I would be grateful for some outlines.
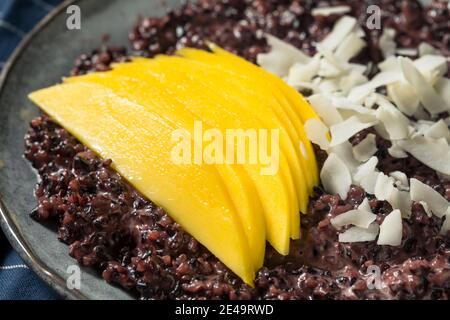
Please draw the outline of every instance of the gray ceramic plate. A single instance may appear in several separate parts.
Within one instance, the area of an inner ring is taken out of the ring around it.
[[[127,36],[138,16],[161,16],[170,8],[181,4],[181,0],[111,0],[107,1],[95,0],[67,1],[44,19],[16,51],[6,67],[0,81],[0,218],[2,227],[13,246],[29,266],[41,277],[65,297],[72,299],[128,299],[133,298],[121,289],[110,286],[97,274],[87,269],[81,269],[81,290],[69,290],[66,285],[67,270],[70,265],[76,265],[76,261],[68,255],[68,247],[58,241],[55,231],[31,220],[29,214],[35,205],[34,190],[37,180],[36,175],[23,156],[23,139],[30,120],[38,114],[38,109],[27,100],[27,94],[32,91],[55,83],[68,73],[76,57],[83,52],[88,52],[99,45],[103,35],[109,34],[111,44],[128,44]],[[81,7],[81,30],[69,31],[66,26],[66,7],[73,2]]]

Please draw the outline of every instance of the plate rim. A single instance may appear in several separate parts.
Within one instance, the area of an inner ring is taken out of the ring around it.
[[[9,242],[15,250],[24,261],[27,266],[33,271],[47,284],[63,297],[72,300],[88,300],[87,296],[77,289],[69,290],[66,285],[66,281],[49,267],[36,255],[20,233],[11,216],[13,214],[6,208],[0,194],[0,226]],[[0,76],[0,94],[4,90],[9,74],[19,58],[30,44],[33,38],[39,33],[64,10],[69,6],[80,0],[65,0],[57,6],[39,21],[36,25],[22,40],[5,63]]]

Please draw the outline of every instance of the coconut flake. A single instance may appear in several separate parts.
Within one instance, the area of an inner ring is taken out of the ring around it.
[[[424,133],[425,137],[435,139],[445,138],[448,142],[450,139],[450,131],[446,123],[442,119],[435,123],[434,123],[426,129]]]
[[[441,98],[433,87],[419,71],[410,59],[404,58],[399,58],[400,63],[403,74],[406,80],[411,84],[424,107],[433,115],[446,111],[448,107],[445,101]]]
[[[325,162],[321,171],[320,176],[322,183],[326,191],[332,194],[339,194],[341,198],[345,200],[351,185],[352,181],[349,169],[347,167],[343,161],[335,154],[331,153]]]
[[[396,50],[396,54],[400,56],[405,56],[414,57],[418,55],[418,53],[417,49],[409,48],[399,48]]]
[[[377,122],[376,117],[369,115],[355,115],[344,121],[340,123],[331,126],[330,131],[332,136],[332,140],[329,146],[335,146],[344,142],[359,132],[367,128],[374,126]]]
[[[328,139],[329,130],[327,126],[323,122],[318,119],[313,118],[307,121],[304,126],[306,132],[309,140],[313,143],[317,145],[323,150],[327,150],[330,143]]]
[[[413,88],[410,84],[405,81],[398,81],[387,86],[387,91],[388,95],[394,102],[400,111],[409,116],[412,116],[417,110],[419,106],[420,102],[419,98],[414,92]]]
[[[379,45],[384,57],[387,58],[394,55],[396,50],[396,42],[394,41],[396,33],[397,32],[393,29],[389,28],[385,28],[379,40]]]
[[[356,55],[366,46],[366,42],[356,33],[353,32],[348,35],[345,38],[335,51],[335,56],[342,61],[347,62]]]
[[[444,216],[449,208],[450,204],[441,194],[429,186],[423,183],[418,180],[414,178],[410,180],[410,189],[411,199],[418,202],[420,201],[424,201],[435,215],[440,218]]]
[[[438,55],[425,55],[417,59],[413,63],[414,65],[428,81],[432,81],[433,78],[440,77],[444,76],[448,71],[448,67],[447,62],[445,57]]]
[[[335,49],[341,44],[344,39],[357,25],[357,21],[355,18],[348,16],[344,16],[338,20],[335,24],[332,31],[330,32],[320,44],[325,48],[331,50]]]
[[[399,73],[395,71],[385,71],[387,72],[382,72],[378,74],[370,81],[365,84],[356,87],[351,90],[348,97],[350,100],[360,102],[370,94],[375,92],[376,89],[382,86],[385,86],[389,84],[394,83],[400,80],[401,78]]]
[[[425,42],[422,42],[419,46],[418,50],[420,56],[431,55],[439,55],[440,53],[440,51],[429,44]]]
[[[403,172],[399,171],[392,171],[394,172],[390,172],[389,175],[390,176],[395,179],[395,186],[401,190],[408,191],[409,189],[409,183],[407,175]]]
[[[314,8],[311,12],[312,16],[327,16],[337,14],[344,14],[350,12],[351,12],[351,8],[348,6],[343,5],[343,6],[323,7],[318,8]]]
[[[289,70],[289,74],[287,80],[288,84],[292,84],[306,82],[310,82],[314,76],[318,73],[320,65],[320,55],[315,55],[307,64],[301,63],[295,63]]]
[[[344,226],[348,225],[352,225],[357,226],[361,228],[368,228],[372,222],[376,220],[377,216],[371,212],[369,212],[362,210],[357,209],[355,210],[351,210],[337,216],[330,221],[334,228],[339,229]]]
[[[445,175],[450,175],[450,146],[444,144],[445,141],[440,140],[430,139],[421,136],[417,136],[409,140],[402,140],[398,141],[398,146],[402,148],[405,151],[409,153],[418,160],[429,167]]]
[[[409,130],[408,128],[409,124],[409,120],[394,106],[385,99],[378,98],[379,107],[376,111],[376,116],[378,120],[382,123],[388,134],[390,139],[388,140],[399,140],[407,138],[409,134]]]
[[[392,146],[388,149],[388,152],[392,157],[401,159],[402,158],[407,158],[408,156],[408,154],[399,146],[397,142],[393,141],[395,142],[392,142]]]
[[[394,179],[388,176],[381,172],[378,175],[375,185],[374,193],[377,199],[382,200],[388,200],[390,196],[394,189]]]
[[[322,94],[317,94],[309,97],[307,99],[313,108],[322,119],[327,126],[332,126],[343,121],[342,117],[334,106],[329,98]]]
[[[291,66],[296,63],[300,63],[305,64],[309,62],[311,58],[295,47],[271,35],[266,35],[267,41],[271,47],[271,51],[268,53],[258,54],[257,59],[257,63],[263,68],[279,76],[283,77],[287,75]]]
[[[347,230],[343,233],[339,234],[338,238],[340,242],[346,243],[363,242],[374,241],[378,234],[380,229],[378,224],[374,221],[368,228],[352,227]]]
[[[403,217],[408,218],[411,214],[411,203],[412,205],[411,198],[409,192],[400,190],[394,188],[389,196],[387,200],[390,205],[391,205],[393,209],[399,209]]]
[[[401,211],[397,209],[392,211],[389,215],[386,216],[383,222],[380,227],[380,230],[377,243],[379,245],[384,245],[397,246],[401,245],[402,235],[402,228],[403,230],[402,222]]]
[[[353,154],[353,148],[351,143],[347,141],[345,141],[345,142],[338,145],[330,148],[328,152],[336,154],[344,163],[345,163],[351,174],[353,174],[357,169],[360,164],[354,157]]]
[[[377,152],[376,137],[374,134],[368,134],[365,139],[362,140],[359,144],[354,147],[353,148],[353,154],[356,159],[361,162],[364,162],[368,160]]]
[[[450,79],[446,78],[442,78],[438,79],[435,85],[435,88],[438,93],[446,103],[448,105],[450,105]]]
[[[376,171],[376,167],[378,163],[378,158],[374,156],[373,156],[366,162],[357,167],[357,168],[353,177],[353,178],[356,183],[360,183],[363,179],[364,178],[372,174],[376,175],[375,181],[379,173]],[[375,182],[374,185],[375,187]],[[372,193],[374,192],[369,192]]]

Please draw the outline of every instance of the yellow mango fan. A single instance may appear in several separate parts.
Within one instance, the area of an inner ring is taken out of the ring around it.
[[[318,170],[312,146],[306,135],[303,124],[309,119],[317,116],[302,96],[277,77],[250,63],[215,46],[211,46],[211,52],[195,49],[182,49],[174,56],[159,56],[153,59],[136,58],[129,62],[114,65],[111,71],[68,78],[61,84],[31,93],[29,97],[43,110],[87,146],[104,158],[111,159],[116,170],[145,196],[162,207],[187,231],[248,284],[252,285],[255,273],[263,264],[266,240],[281,254],[288,255],[290,239],[300,238],[300,212],[305,213],[314,186],[318,184]],[[245,133],[242,140],[230,133]],[[228,143],[230,138],[238,140],[236,144]],[[275,161],[269,163],[264,155]],[[241,148],[246,156],[240,157]],[[252,142],[254,138],[259,139],[257,144]],[[265,145],[266,153],[261,150]]]

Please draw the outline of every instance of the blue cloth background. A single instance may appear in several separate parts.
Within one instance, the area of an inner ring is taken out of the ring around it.
[[[0,70],[14,49],[22,39],[34,26],[38,22],[57,5],[63,0],[0,0]],[[35,300],[52,299],[59,299],[58,294],[51,289],[44,283],[30,270],[13,250],[0,230],[0,300],[24,300],[31,299]]]

